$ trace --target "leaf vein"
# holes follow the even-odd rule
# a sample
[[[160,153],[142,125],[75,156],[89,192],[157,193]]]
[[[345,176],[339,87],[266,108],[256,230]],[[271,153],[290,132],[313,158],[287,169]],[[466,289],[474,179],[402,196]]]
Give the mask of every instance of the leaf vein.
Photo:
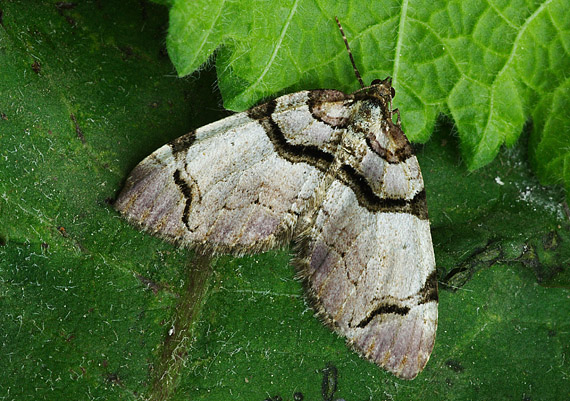
[[[540,14],[546,9],[546,6],[550,4],[553,0],[547,0],[532,14],[525,20],[513,42],[513,46],[509,56],[502,68],[498,73],[492,83],[490,89],[490,94],[489,111],[487,120],[478,144],[476,146],[474,154],[480,154],[481,149],[484,144],[487,145],[485,140],[489,134],[491,121],[493,120],[494,109],[493,109],[495,97],[495,91],[493,90],[497,82],[508,69],[514,58],[515,53],[518,49],[518,44],[529,25]]]
[[[222,2],[215,17],[212,20],[212,22],[209,29],[205,32],[203,39],[200,44],[197,51],[194,53],[197,55],[201,54],[202,50],[206,44],[208,40],[208,39],[214,30],[217,23],[222,13],[226,0],[222,0]],[[191,24],[192,20],[188,18],[188,23],[187,21],[186,27]]]
[[[295,13],[298,5],[299,0],[295,0],[287,19],[281,30],[280,35],[275,45],[270,58],[261,74],[255,82],[242,92],[242,94],[249,91],[253,88],[257,87],[261,81],[267,73],[274,61],[283,41],[285,37],[290,24]]]
[[[404,34],[405,22],[407,16],[408,0],[404,0],[402,3],[402,9],[401,9],[399,25],[398,30],[398,37],[396,46],[395,50],[394,63],[394,69],[392,78],[394,87],[395,85],[396,87],[398,71],[400,62],[400,56]]]
[[[520,29],[520,26],[518,26],[511,21],[503,14],[501,10],[500,11],[492,1],[488,1],[489,6],[503,19],[505,23],[511,27],[516,30]]]

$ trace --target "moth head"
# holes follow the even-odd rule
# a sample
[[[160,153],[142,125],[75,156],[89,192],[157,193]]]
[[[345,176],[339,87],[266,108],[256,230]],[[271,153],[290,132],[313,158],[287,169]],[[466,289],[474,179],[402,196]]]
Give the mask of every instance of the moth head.
[[[389,105],[395,95],[395,91],[391,84],[392,80],[391,76],[383,80],[377,79],[373,80],[370,86],[367,86],[355,92],[354,93],[355,99],[362,100],[371,100],[380,105],[387,110],[389,110]]]
[[[385,96],[384,92],[388,92],[391,99],[390,100],[395,97],[395,90],[392,86],[392,78],[388,76],[388,77],[383,80],[379,79],[374,79],[371,83],[370,87],[379,87],[381,88],[384,95]]]

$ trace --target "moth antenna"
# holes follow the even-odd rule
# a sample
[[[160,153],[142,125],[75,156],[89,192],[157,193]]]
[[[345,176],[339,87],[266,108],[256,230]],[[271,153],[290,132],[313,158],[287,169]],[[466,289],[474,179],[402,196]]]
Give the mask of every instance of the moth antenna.
[[[352,64],[354,72],[362,88],[366,87],[365,86],[360,74],[357,68],[352,54],[346,37],[340,22],[338,18],[335,15],[335,18],[345,44],[347,50],[349,55],[350,60]]]

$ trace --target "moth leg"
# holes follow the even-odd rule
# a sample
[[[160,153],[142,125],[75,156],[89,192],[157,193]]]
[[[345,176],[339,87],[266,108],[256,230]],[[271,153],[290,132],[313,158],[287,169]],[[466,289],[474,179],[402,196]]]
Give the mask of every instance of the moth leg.
[[[392,119],[395,113],[397,116],[396,124],[399,126],[401,126],[401,119],[400,112],[398,108],[391,110],[391,113]]]

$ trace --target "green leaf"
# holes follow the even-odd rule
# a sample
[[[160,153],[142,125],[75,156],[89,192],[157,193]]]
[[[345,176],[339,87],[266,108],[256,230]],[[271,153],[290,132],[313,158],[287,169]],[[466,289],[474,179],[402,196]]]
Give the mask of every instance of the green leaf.
[[[542,99],[533,113],[533,120],[534,124],[530,149],[532,153],[531,158],[538,176],[544,185],[563,184],[566,189],[568,198],[570,199],[570,120],[567,116],[570,108],[570,80],[566,79],[563,85]]]
[[[337,15],[342,22],[358,66],[366,83],[390,75],[397,93],[394,103],[403,111],[402,118],[406,133],[412,141],[426,142],[432,133],[437,116],[442,112],[453,117],[460,138],[463,157],[469,169],[481,168],[495,158],[502,144],[513,145],[519,137],[526,120],[544,112],[546,98],[557,92],[561,102],[569,102],[570,95],[566,87],[565,75],[570,69],[570,3],[564,0],[548,0],[540,2],[502,1],[489,3],[477,1],[352,1],[349,6],[333,1],[318,2],[293,0],[279,2],[251,1],[236,2],[176,0],[171,10],[168,43],[169,53],[180,75],[190,74],[201,66],[217,51],[216,64],[221,92],[227,109],[244,110],[266,97],[298,90],[324,87],[353,91],[357,84],[334,19]],[[544,183],[559,180],[569,181],[567,173],[540,157],[536,163]],[[557,117],[566,130],[543,134],[569,146],[568,113],[562,113]]]
[[[359,400],[368,399],[464,399],[563,399],[567,397],[570,293],[570,224],[564,210],[562,191],[540,187],[527,165],[527,137],[510,150],[502,151],[494,162],[472,173],[465,170],[458,153],[459,144],[450,124],[440,120],[431,142],[416,149],[425,179],[441,290],[440,319],[435,350],[425,371],[414,381],[404,382],[359,357],[316,318],[290,265],[290,249],[235,259],[223,256],[210,262],[136,230],[121,219],[110,205],[133,166],[165,142],[227,114],[218,106],[219,96],[211,93],[216,76],[210,71],[179,80],[162,47],[168,15],[165,8],[134,0],[122,2],[2,2],[0,32],[0,300],[0,393],[6,400],[131,400],[148,399],[261,400],[278,394],[289,400],[297,390],[308,400],[322,400],[322,383],[327,375],[327,394],[334,392],[332,366],[336,367],[337,388],[333,399]],[[545,124],[554,135],[561,125],[547,112],[564,109],[563,95],[553,89],[550,100],[540,104]],[[546,155],[561,147],[552,142],[544,151]],[[337,52],[339,60],[346,56],[342,48]],[[533,130],[530,148],[538,137]],[[376,15],[369,10],[362,19]]]

